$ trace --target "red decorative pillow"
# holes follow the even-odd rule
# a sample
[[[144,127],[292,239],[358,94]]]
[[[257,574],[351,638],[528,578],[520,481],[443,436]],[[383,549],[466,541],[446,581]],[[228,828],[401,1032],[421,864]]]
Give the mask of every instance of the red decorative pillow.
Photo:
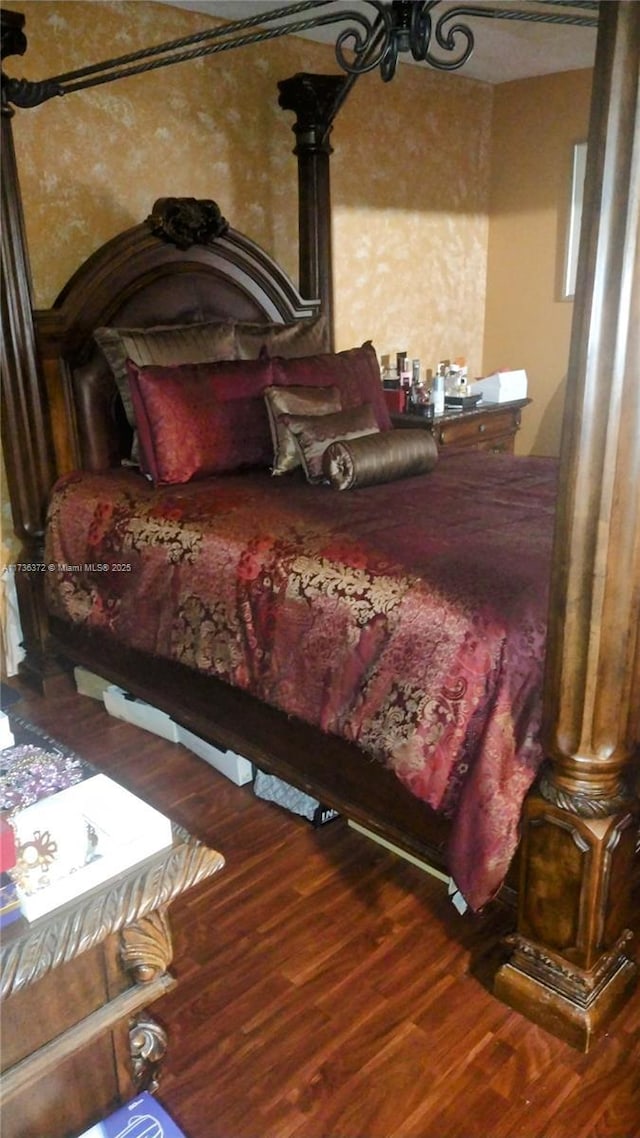
[[[226,472],[249,466],[270,464],[272,456],[271,434],[263,393],[272,380],[272,362],[268,359],[252,361],[228,361],[164,367],[151,365],[141,367],[128,359],[127,368],[140,445],[142,469],[157,483],[182,483],[211,474]]]
[[[370,341],[359,347],[340,352],[285,359],[278,357],[273,358],[275,385],[334,386],[339,389],[343,410],[369,403],[373,409],[378,427],[382,430],[391,429],[391,422],[384,396],[380,375],[380,369],[376,353]]]
[[[139,458],[138,440],[135,431],[135,417],[131,401],[126,362],[128,358],[141,365],[171,366],[223,360],[237,358],[234,325],[228,321],[210,322],[140,328],[121,328],[105,327],[94,330],[94,337],[111,369],[121,397],[129,425],[134,429],[131,457],[137,462]]]

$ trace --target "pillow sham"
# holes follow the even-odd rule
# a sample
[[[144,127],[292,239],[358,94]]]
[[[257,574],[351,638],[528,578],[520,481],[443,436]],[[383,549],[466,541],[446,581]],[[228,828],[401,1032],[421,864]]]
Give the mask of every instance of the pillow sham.
[[[225,360],[235,358],[235,337],[233,324],[227,321],[196,324],[174,325],[160,325],[147,328],[122,328],[102,327],[94,330],[94,338],[110,366],[123,403],[129,425],[134,429],[134,439],[132,449],[132,458],[137,457],[136,424],[130,392],[127,365],[128,358],[140,365],[171,365]]]
[[[272,471],[273,475],[281,475],[294,469],[301,464],[301,454],[295,438],[285,421],[287,415],[317,416],[330,414],[341,410],[340,393],[336,387],[267,387],[264,393],[271,432],[274,453]]]
[[[302,416],[290,415],[284,416],[284,422],[295,438],[300,450],[302,464],[308,481],[313,483],[323,480],[323,454],[330,444],[339,439],[351,439],[380,432],[373,409],[368,403],[335,413],[317,416]]]
[[[324,452],[322,463],[324,476],[334,489],[341,490],[365,487],[417,474],[428,473],[434,469],[438,458],[437,445],[430,432],[422,429],[404,429],[348,439],[337,440],[330,444]]]
[[[232,471],[244,467],[269,465],[272,455],[270,430],[263,394],[272,377],[271,360],[229,361],[183,365],[174,367],[144,366],[128,361],[127,368],[132,399],[139,435],[141,468],[157,483],[182,483],[208,475]]]
[[[325,350],[327,343],[327,332],[328,326],[326,316],[322,314],[316,317],[300,320],[289,324],[236,322],[235,326],[236,350],[238,358],[254,359],[263,354],[288,358],[315,354]]]
[[[274,357],[274,384],[281,386],[301,385],[308,386],[335,386],[339,389],[343,410],[368,403],[372,406],[378,427],[382,430],[391,429],[391,421],[384,397],[377,355],[370,340],[360,347],[336,353],[327,353],[289,359]]]

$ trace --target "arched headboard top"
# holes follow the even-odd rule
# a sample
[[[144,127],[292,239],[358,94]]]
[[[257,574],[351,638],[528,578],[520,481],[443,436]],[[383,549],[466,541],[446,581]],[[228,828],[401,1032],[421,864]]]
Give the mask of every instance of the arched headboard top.
[[[60,293],[51,309],[37,312],[38,322],[45,327],[50,317],[66,329],[65,343],[75,340],[76,346],[97,327],[135,318],[144,327],[166,315],[166,322],[177,322],[181,310],[187,322],[221,317],[242,320],[261,320],[286,323],[318,314],[319,301],[303,299],[284,270],[252,240],[232,228],[209,243],[180,248],[151,232],[147,223],[141,223],[112,238],[97,250],[78,268]]]
[[[221,321],[288,324],[318,316],[320,301],[303,299],[284,270],[251,239],[225,225],[223,233],[201,242],[179,244],[151,229],[152,218],[123,232],[102,245],[79,267],[62,290],[51,309],[35,312],[38,342],[51,410],[58,474],[77,467],[103,469],[117,464],[130,449],[130,434],[111,372],[93,337],[96,327],[136,328]],[[328,338],[323,347],[330,350]]]

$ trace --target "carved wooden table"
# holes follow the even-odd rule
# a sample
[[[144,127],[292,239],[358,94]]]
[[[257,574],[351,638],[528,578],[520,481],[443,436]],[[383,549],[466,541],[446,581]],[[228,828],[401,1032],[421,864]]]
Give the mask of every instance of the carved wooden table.
[[[225,864],[221,854],[203,845],[174,825],[174,846],[132,868],[129,872],[30,924],[22,919],[2,931],[0,958],[2,1036],[0,1045],[3,1138],[71,1138],[144,1089],[153,1087],[166,1046],[164,1031],[144,1010],[176,983],[168,971],[173,953],[166,907],[182,892],[218,871]]]

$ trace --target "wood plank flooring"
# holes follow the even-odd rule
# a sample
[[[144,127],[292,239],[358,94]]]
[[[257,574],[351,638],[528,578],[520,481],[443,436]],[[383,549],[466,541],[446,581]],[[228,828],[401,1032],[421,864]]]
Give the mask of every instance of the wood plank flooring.
[[[224,871],[171,906],[178,987],[153,1008],[169,1031],[170,1047],[158,1096],[190,1138],[640,1138],[640,992],[589,1055],[581,1055],[497,1002],[489,992],[490,975],[502,953],[501,938],[511,925],[511,915],[500,907],[480,916],[458,916],[442,883],[370,842],[340,819],[315,832],[308,823],[256,798],[250,787],[238,788],[183,748],[109,717],[98,701],[79,695],[66,679],[47,700],[12,680],[22,699],[11,708],[127,785],[227,857]]]

